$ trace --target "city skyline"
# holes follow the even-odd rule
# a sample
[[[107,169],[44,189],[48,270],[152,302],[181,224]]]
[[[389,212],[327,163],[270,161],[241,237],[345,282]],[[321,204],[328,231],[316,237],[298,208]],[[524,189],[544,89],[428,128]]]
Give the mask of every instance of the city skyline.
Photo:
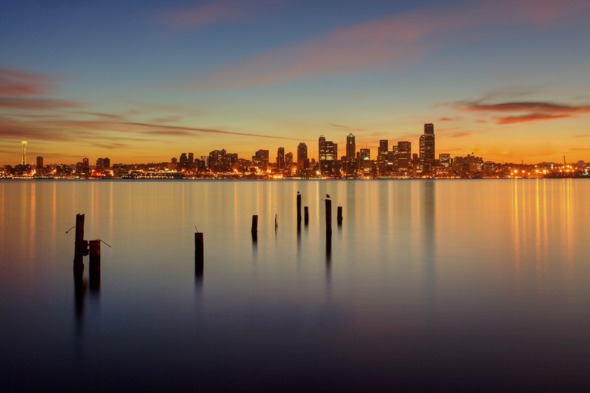
[[[380,141],[410,141],[418,151],[422,124],[436,123],[436,151],[456,155],[475,154],[496,162],[534,162],[590,160],[589,112],[590,30],[586,22],[590,14],[590,4],[583,1],[464,2],[460,1],[376,2],[302,2],[262,0],[197,2],[191,1],[153,2],[144,7],[111,1],[78,3],[65,0],[55,4],[24,1],[0,6],[0,114],[0,165],[21,163],[20,141],[28,141],[27,159],[42,155],[47,163],[73,163],[84,157],[106,157],[127,164],[168,160],[183,151],[204,153],[233,146],[240,157],[250,157],[258,149],[269,149],[273,160],[279,146],[297,156],[297,143],[306,142],[309,158],[318,159],[317,135],[340,146],[339,156],[345,155],[346,135],[354,134],[356,147],[378,152]]]

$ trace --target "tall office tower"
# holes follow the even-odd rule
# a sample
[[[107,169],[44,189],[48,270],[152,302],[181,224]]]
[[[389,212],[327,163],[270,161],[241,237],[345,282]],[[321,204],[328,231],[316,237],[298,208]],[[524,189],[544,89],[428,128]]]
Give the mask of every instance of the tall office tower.
[[[401,171],[405,171],[409,170],[411,161],[411,142],[407,141],[398,141],[397,151],[398,149],[397,160],[398,164],[397,169]]]
[[[435,161],[435,142],[434,125],[431,123],[426,123],[424,126],[424,134],[420,138],[420,164],[422,167],[422,172],[427,173],[431,171]]]
[[[285,167],[285,151],[284,147],[279,147],[277,153],[276,163],[277,165],[277,169],[284,169]]]
[[[320,171],[324,174],[328,173],[332,173],[334,168],[334,164],[337,159],[337,145],[332,141],[327,141],[323,135],[319,137],[318,146],[319,144],[319,157]]]
[[[293,153],[291,152],[289,152],[285,154],[285,166],[286,168],[290,168],[293,163]]]
[[[104,169],[104,159],[102,158],[98,158],[96,161],[95,167],[99,170]]]
[[[193,168],[194,166],[194,153],[190,152],[188,154],[188,166],[189,168]]]
[[[379,143],[378,154],[378,158],[377,156],[378,161],[386,161],[387,157],[388,147],[388,140],[380,140]]]
[[[187,168],[188,160],[187,155],[186,153],[182,153],[179,158],[178,163],[179,163],[178,166],[179,169]]]
[[[308,153],[306,144],[302,142],[298,144],[297,151],[297,169],[298,171],[302,171],[303,169],[307,169],[308,157]]]
[[[21,141],[22,149],[22,154],[21,165],[26,165],[26,146],[28,142],[26,141]]]
[[[42,156],[37,156],[36,159],[36,173],[39,175],[43,174],[44,170],[44,160]]]
[[[87,174],[89,173],[89,160],[86,156],[82,161],[83,165],[83,172]]]
[[[346,147],[346,158],[347,160],[355,158],[356,154],[355,136],[351,133],[347,136]]]

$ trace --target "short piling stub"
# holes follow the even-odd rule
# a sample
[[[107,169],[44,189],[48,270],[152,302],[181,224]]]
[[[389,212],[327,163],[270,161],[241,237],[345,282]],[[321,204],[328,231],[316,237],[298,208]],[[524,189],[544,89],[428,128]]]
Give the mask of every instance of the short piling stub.
[[[331,235],[332,231],[332,212],[331,210],[332,202],[328,197],[325,201],[325,207],[326,233],[330,235]]]
[[[309,223],[309,208],[310,207],[306,206],[304,208],[304,223],[306,227]]]
[[[257,241],[257,237],[258,219],[258,215],[253,215],[252,217],[252,221],[251,232],[253,241],[255,242]]]
[[[204,265],[204,234],[201,232],[196,232],[194,237],[195,241],[195,274],[197,278],[203,277]]]
[[[90,292],[97,292],[100,290],[101,274],[101,239],[89,241],[89,272]]]
[[[341,226],[343,221],[343,210],[342,206],[338,206],[337,209],[337,220],[338,226]]]

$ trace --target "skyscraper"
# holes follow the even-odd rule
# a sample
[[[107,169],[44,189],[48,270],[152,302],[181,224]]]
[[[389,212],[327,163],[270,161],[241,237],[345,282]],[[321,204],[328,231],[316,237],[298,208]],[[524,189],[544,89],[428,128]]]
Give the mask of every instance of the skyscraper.
[[[431,123],[425,123],[424,126],[424,134],[420,138],[420,164],[422,167],[422,173],[429,173],[432,169],[435,159],[435,144],[434,125]]]
[[[378,155],[377,159],[380,161],[386,161],[387,157],[388,147],[388,140],[380,140],[379,142]]]
[[[308,168],[308,153],[306,143],[300,142],[297,148],[297,167],[298,171],[301,171]]]
[[[44,160],[42,156],[37,156],[36,159],[36,171],[37,175],[41,175],[44,174]]]
[[[356,153],[355,136],[351,133],[347,136],[346,149],[346,158],[347,160],[354,159],[356,155]]]
[[[327,141],[323,135],[321,135],[318,140],[319,154],[318,159],[319,157],[320,170],[322,174],[331,174],[333,170],[335,161],[337,160],[337,145],[332,141]]]
[[[284,147],[279,147],[277,153],[276,163],[277,165],[277,169],[284,169],[285,167],[285,151]]]
[[[397,152],[398,153],[397,160],[397,169],[401,171],[406,171],[410,168],[411,156],[412,158],[411,149],[411,142],[407,141],[398,141]]]

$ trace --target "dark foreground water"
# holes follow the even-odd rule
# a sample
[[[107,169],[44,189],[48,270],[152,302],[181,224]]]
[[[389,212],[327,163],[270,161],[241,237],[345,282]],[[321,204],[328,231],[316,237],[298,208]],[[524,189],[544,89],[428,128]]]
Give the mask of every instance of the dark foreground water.
[[[289,391],[312,392],[345,391],[590,391],[590,180],[459,181],[142,182],[0,182],[0,391]],[[102,239],[113,247],[103,246],[100,284],[90,283],[87,256],[83,280],[76,283],[72,269],[74,232],[65,232],[75,224],[75,213],[86,214],[86,239]],[[205,234],[204,274],[194,272],[194,226]],[[310,211],[309,225],[296,232],[296,191]],[[327,192],[333,201],[333,232],[330,243],[325,237],[324,199]],[[252,214],[259,214],[258,242],[253,244],[250,229]],[[336,226],[336,208],[344,206],[343,227]]]

